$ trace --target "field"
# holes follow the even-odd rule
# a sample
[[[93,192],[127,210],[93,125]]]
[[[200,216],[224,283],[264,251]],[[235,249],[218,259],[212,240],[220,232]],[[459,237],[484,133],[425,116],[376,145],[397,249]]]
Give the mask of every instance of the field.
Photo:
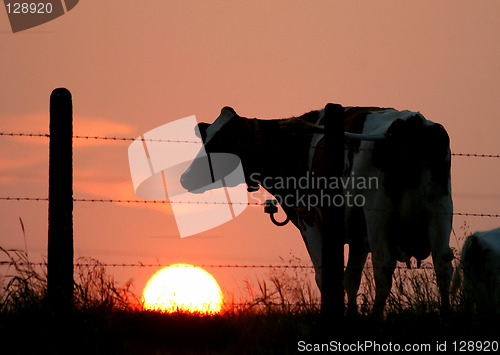
[[[142,309],[138,297],[130,291],[130,285],[119,287],[98,260],[86,259],[85,266],[75,268],[75,306],[72,314],[59,314],[50,309],[45,302],[46,288],[45,268],[31,265],[23,251],[2,251],[10,265],[8,274],[2,275],[0,294],[0,336],[2,353],[15,354],[49,353],[54,354],[290,354],[316,349],[324,352],[344,349],[380,350],[385,353],[395,352],[407,345],[418,347],[418,353],[433,353],[438,345],[452,350],[466,340],[474,343],[462,343],[465,350],[469,346],[493,347],[491,341],[497,341],[500,316],[494,313],[482,314],[470,309],[465,311],[461,300],[460,289],[453,299],[451,315],[443,318],[439,312],[437,293],[432,270],[426,269],[415,270],[397,269],[391,294],[384,319],[375,318],[369,313],[373,300],[373,286],[370,269],[366,270],[359,301],[360,311],[359,315],[346,316],[338,326],[320,317],[317,294],[306,280],[303,270],[296,269],[291,273],[275,270],[267,280],[260,280],[256,288],[248,285],[249,300],[229,300],[223,313],[216,316],[204,316],[181,313],[167,315]]]

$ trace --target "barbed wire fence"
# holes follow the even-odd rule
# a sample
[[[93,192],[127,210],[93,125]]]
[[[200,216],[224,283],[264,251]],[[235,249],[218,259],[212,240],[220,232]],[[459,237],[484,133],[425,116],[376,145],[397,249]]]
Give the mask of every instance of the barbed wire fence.
[[[102,203],[120,203],[143,204],[173,204],[218,205],[236,205],[259,206],[265,206],[265,203],[254,202],[202,201],[180,201],[158,200],[142,200],[120,199],[74,198],[73,202]],[[73,139],[98,140],[118,141],[129,142],[139,139],[144,142],[157,142],[174,143],[197,144],[201,144],[200,141],[161,139],[153,139],[111,136],[73,135]],[[50,134],[46,133],[6,132],[2,131],[0,136],[15,137],[50,138]],[[452,156],[470,158],[500,158],[500,154],[464,153],[451,153]],[[15,201],[48,201],[47,197],[28,197],[0,196],[0,200]],[[454,212],[453,215],[460,216],[479,217],[500,218],[500,214],[460,212]]]
[[[72,197],[72,201],[80,203],[116,204],[165,204],[230,205],[265,206],[265,204],[257,202],[209,201],[180,201],[158,200],[141,200],[102,198],[76,198]],[[314,266],[310,265],[289,264],[288,265],[278,264],[199,264],[195,266],[207,269],[263,269],[275,271],[280,270],[284,272],[290,270],[297,272],[302,271],[313,273]],[[117,268],[149,268],[160,269],[170,265],[158,263],[144,263],[140,262],[130,263],[105,263],[89,258],[80,258],[73,262],[73,267],[80,268],[92,268],[96,267]],[[157,139],[148,139],[143,136],[136,138],[122,136],[72,135],[72,139],[83,140],[96,140],[114,142],[133,142],[139,139],[143,142],[159,142],[179,144],[201,144],[201,141],[187,140]],[[0,266],[13,266],[18,267],[22,266],[47,268],[48,262],[31,262],[27,260],[11,260],[5,261],[0,260]],[[46,133],[14,132],[1,131],[0,137],[22,137],[29,138],[50,139],[51,135]],[[7,196],[0,196],[0,201],[20,201],[49,202],[49,197]],[[469,158],[494,159],[500,158],[500,154],[464,153],[451,153],[452,157]],[[454,216],[493,218],[500,218],[500,214],[465,212],[453,212]],[[258,298],[254,300],[256,306],[260,302],[267,306],[274,304],[272,298],[262,299]],[[433,269],[433,265],[429,263],[424,263],[418,268],[426,272]],[[323,302],[318,303],[316,299],[309,299],[308,304],[315,306],[322,306]],[[405,272],[399,270],[408,270],[408,266],[404,266],[397,264],[396,269],[400,272]],[[365,268],[369,272],[374,272],[371,263],[366,263]],[[292,306],[292,303],[283,303],[283,298],[276,305]],[[243,305],[248,305],[248,303],[239,303],[234,301],[229,304],[234,306]],[[313,146],[312,149],[325,149],[321,146]],[[274,146],[284,146],[279,143]],[[365,148],[359,150],[371,150]],[[365,283],[369,285],[366,279]]]
[[[260,202],[208,201],[180,201],[158,200],[144,200],[89,198],[73,198],[73,202],[90,203],[150,204],[183,204],[206,205],[235,205],[258,206],[265,206],[265,204]],[[137,138],[122,136],[73,135],[72,139],[129,142],[139,139],[145,142],[159,142],[179,144],[201,144],[200,141],[163,139],[148,139],[143,137]],[[208,264],[206,265],[196,265],[205,268],[229,268],[252,269],[313,269],[313,265],[252,265],[230,264]],[[49,133],[18,132],[0,131],[0,136],[9,137],[44,138],[51,138]],[[155,264],[146,264],[138,262],[139,263],[99,263],[107,267],[138,267],[142,268],[155,267],[164,267],[169,265]],[[466,153],[451,153],[452,157],[473,158],[500,159],[500,154]],[[48,202],[48,197],[0,196],[0,200],[7,201],[33,201]],[[500,218],[500,214],[488,213],[460,212],[453,212],[453,216],[472,217],[495,218]],[[29,264],[35,266],[43,266],[47,263],[40,262],[38,263],[18,263],[18,265]],[[80,267],[91,266],[91,264],[81,263],[78,262],[73,265]],[[0,261],[0,265],[8,265],[12,262]],[[422,268],[432,269],[432,265],[422,265]],[[397,266],[403,270],[404,267]]]

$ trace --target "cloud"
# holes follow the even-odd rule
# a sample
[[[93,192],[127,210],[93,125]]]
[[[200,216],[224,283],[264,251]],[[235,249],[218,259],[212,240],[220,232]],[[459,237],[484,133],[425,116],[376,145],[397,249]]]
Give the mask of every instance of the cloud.
[[[103,199],[120,200],[125,202],[117,202],[115,204],[130,208],[145,208],[169,215],[173,215],[172,208],[169,203],[160,203],[156,204],[152,203],[144,203],[126,202],[127,201],[143,201],[135,195],[131,181],[127,180],[123,181],[96,181],[92,179],[86,181],[84,180],[75,182],[74,189],[74,195],[76,199]]]
[[[75,197],[82,194],[97,196],[101,198],[120,199],[136,199],[130,179],[127,161],[127,142],[86,139],[74,139],[73,144]],[[48,181],[49,139],[45,137],[20,137],[0,136],[0,190],[9,191],[11,184],[17,181],[42,180]],[[130,134],[133,130],[131,126],[105,118],[82,116],[76,115],[74,119],[74,135],[91,136],[125,136]],[[22,115],[0,116],[0,132],[30,133],[45,134],[49,132],[49,114],[38,112]],[[45,196],[47,190],[37,192]]]
[[[137,138],[130,135],[134,131],[132,126],[102,118],[78,116],[74,120],[74,136],[105,137],[116,137]],[[123,145],[123,141],[97,139],[84,139],[81,138],[73,140],[74,147],[87,146],[118,144]]]
[[[128,137],[134,130],[132,126],[103,117],[96,117],[76,115],[73,118],[73,135],[78,136],[120,137],[135,138],[137,137]],[[5,132],[45,134],[49,134],[49,113],[38,112],[22,115],[0,116],[0,131]],[[116,144],[124,144],[120,141],[96,139],[74,139],[73,144],[74,147]],[[40,137],[11,137],[16,142],[28,145],[33,145],[46,144],[48,138]]]

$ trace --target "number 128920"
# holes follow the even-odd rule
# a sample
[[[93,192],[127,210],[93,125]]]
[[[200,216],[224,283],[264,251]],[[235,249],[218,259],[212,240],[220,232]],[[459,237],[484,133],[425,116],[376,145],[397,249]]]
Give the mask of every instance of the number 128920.
[[[27,3],[29,2],[16,2],[12,3],[6,3],[6,9],[9,14],[50,14],[53,10],[53,5],[49,2],[45,3],[39,2],[40,3],[33,2]]]

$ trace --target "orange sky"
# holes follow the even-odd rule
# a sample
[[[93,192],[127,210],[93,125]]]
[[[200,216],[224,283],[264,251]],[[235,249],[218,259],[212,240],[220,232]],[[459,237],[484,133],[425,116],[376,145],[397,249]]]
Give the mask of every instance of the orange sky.
[[[324,107],[329,101],[351,106],[382,106],[419,111],[429,119],[443,124],[449,131],[453,152],[499,153],[497,104],[500,100],[500,47],[498,43],[500,3],[495,1],[308,1],[162,1],[86,0],[62,17],[38,27],[15,34],[11,33],[5,9],[0,8],[0,131],[48,132],[48,96],[55,87],[67,87],[73,93],[75,134],[137,136],[165,123],[192,115],[203,121],[212,122],[223,106],[230,105],[242,116],[266,118],[288,117]],[[130,205],[75,203],[75,256],[91,256],[105,262],[144,262],[211,264],[277,264],[291,253],[309,262],[300,234],[292,226],[274,227],[260,207],[250,207],[233,221],[198,236],[180,239],[169,208]],[[134,199],[127,154],[128,143],[76,140],[74,154],[74,189],[76,198]],[[46,139],[0,137],[0,196],[46,197],[47,193],[48,143]],[[455,157],[452,162],[454,205],[457,212],[500,213],[499,198],[500,160]],[[35,262],[47,253],[47,202],[0,202],[0,245],[9,248],[24,247],[19,217],[24,221],[30,255]],[[235,289],[235,280],[262,274],[259,270],[210,269],[223,288]],[[457,235],[462,236],[461,227],[465,221],[472,231],[498,227],[499,219],[456,217],[453,225]],[[133,277],[137,290],[142,289],[153,269],[109,269],[122,281]]]

